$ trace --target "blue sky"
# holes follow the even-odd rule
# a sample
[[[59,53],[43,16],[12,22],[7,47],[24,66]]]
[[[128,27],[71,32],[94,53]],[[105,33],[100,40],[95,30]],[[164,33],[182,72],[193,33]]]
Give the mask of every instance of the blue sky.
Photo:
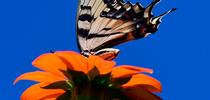
[[[121,52],[117,59],[118,65],[123,64],[135,65],[154,69],[155,73],[151,76],[153,76],[161,81],[163,86],[163,92],[159,95],[165,100],[210,100],[209,89],[210,80],[209,76],[210,64],[210,44],[208,26],[209,22],[208,18],[210,13],[207,9],[209,2],[203,2],[184,0],[163,0],[154,10],[154,14],[157,15],[174,7],[178,7],[178,10],[164,18],[159,30],[156,34],[152,35],[147,38],[126,43],[116,47],[120,49]],[[69,50],[78,51],[75,38],[76,37],[75,26],[76,8],[77,0],[0,0],[0,58],[0,80],[0,92],[1,100],[19,100],[19,97],[26,88],[32,84],[30,81],[20,81],[15,87],[12,83],[16,77],[25,72],[37,70],[31,64],[34,58],[51,50]],[[140,2],[145,6],[152,0],[141,0]],[[131,1],[135,2],[138,0],[133,0]]]

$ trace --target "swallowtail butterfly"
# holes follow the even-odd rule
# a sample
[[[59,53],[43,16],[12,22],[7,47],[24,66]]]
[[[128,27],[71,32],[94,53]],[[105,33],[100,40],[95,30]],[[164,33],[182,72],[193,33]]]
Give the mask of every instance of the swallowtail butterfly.
[[[140,3],[133,4],[129,2],[125,2],[121,0],[79,0],[77,15],[77,40],[79,48],[81,52],[84,56],[95,55],[97,55],[107,60],[111,60],[115,58],[118,54],[120,50],[116,49],[112,48],[112,47],[128,41],[143,38],[147,36],[152,33],[155,33],[157,30],[162,18],[167,14],[175,10],[175,8],[172,9],[158,16],[153,16],[152,11],[153,7],[161,0],[153,0],[151,4],[144,8]]]

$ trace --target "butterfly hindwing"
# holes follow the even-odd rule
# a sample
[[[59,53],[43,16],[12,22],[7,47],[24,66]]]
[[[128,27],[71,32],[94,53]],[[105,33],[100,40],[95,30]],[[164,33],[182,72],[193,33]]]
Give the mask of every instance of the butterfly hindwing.
[[[149,34],[157,31],[157,28],[161,21],[160,21],[162,17],[166,14],[170,13],[173,9],[157,17],[152,16],[152,11],[153,7],[161,0],[153,0],[153,1],[150,5],[145,8],[141,5],[139,3],[133,4],[129,2],[124,2],[120,0],[80,0],[78,10],[77,22],[77,26],[78,42],[81,52],[96,52],[102,49],[109,48],[128,41],[145,37]]]

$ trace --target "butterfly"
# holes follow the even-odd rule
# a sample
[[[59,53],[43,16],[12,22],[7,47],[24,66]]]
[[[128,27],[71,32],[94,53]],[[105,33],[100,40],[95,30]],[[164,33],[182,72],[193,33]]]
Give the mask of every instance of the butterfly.
[[[112,47],[129,41],[138,39],[143,38],[149,35],[150,34],[155,33],[158,29],[159,24],[161,23],[161,19],[166,15],[175,10],[177,8],[174,8],[158,16],[154,16],[152,13],[152,10],[156,4],[160,2],[160,0],[154,0],[146,7],[145,8],[139,3],[132,4],[131,2],[125,2],[122,0],[79,0],[78,6],[77,17],[77,41],[79,49],[83,55],[87,57],[90,55],[96,55],[102,57],[103,59],[110,60],[114,59],[119,54],[119,50],[117,49],[112,48]]]

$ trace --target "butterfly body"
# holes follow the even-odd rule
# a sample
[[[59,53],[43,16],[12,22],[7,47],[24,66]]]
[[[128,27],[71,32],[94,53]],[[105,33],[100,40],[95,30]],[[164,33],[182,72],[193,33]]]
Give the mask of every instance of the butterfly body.
[[[97,55],[100,56],[105,59],[111,60],[115,58],[119,52],[119,50],[117,49],[111,48],[122,43],[137,39],[143,38],[147,36],[152,33],[156,32],[159,25],[163,16],[176,9],[173,9],[159,16],[155,17],[152,15],[152,11],[153,7],[161,0],[153,0],[153,1],[150,5],[145,8],[138,3],[134,4],[129,3],[131,2],[126,2],[126,3],[120,0],[80,0],[78,8],[77,23],[77,35],[78,45],[82,54],[85,56],[93,55]]]

